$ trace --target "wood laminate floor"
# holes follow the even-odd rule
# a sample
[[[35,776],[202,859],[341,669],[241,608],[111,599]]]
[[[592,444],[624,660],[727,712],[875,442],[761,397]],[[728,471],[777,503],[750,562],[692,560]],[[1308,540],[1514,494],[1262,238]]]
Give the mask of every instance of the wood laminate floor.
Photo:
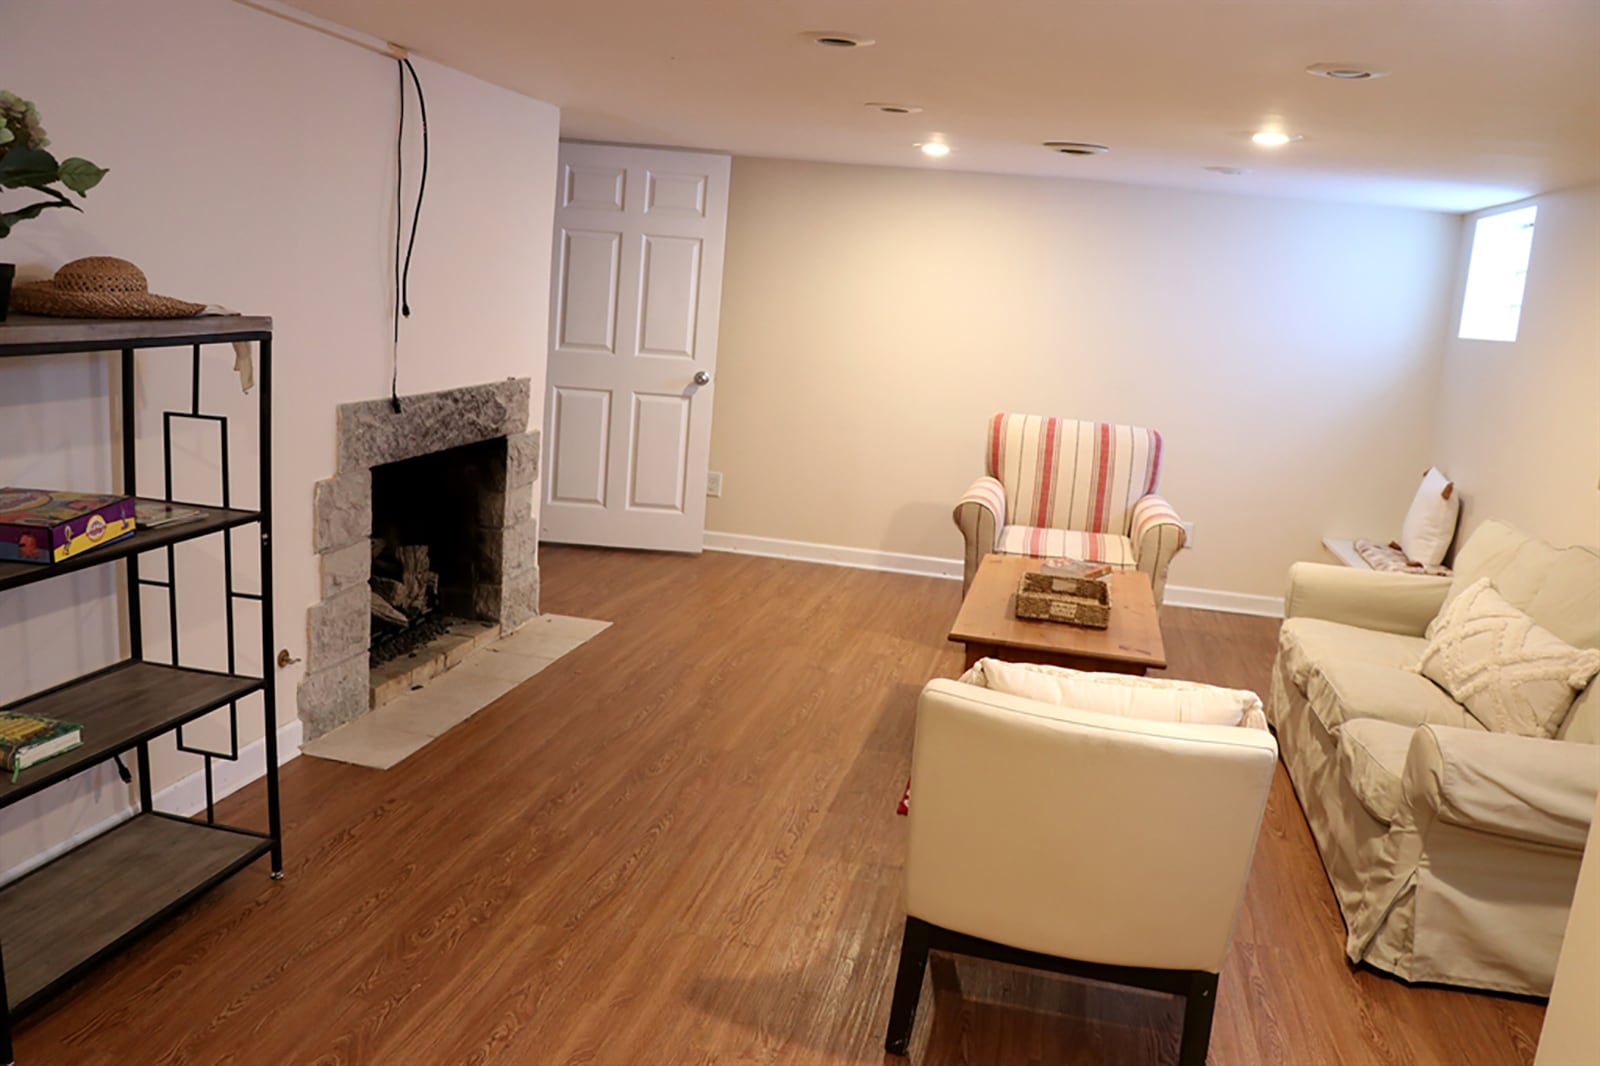
[[[18,1066],[469,1066],[655,1066],[902,1063],[881,1050],[901,920],[899,884],[907,824],[892,812],[908,773],[916,692],[927,677],[957,673],[961,652],[943,639],[960,597],[954,582],[718,554],[695,558],[553,548],[543,554],[545,610],[615,621],[616,625],[387,773],[303,757],[283,771],[289,876],[273,884],[262,863],[235,878],[21,1024]],[[1544,1007],[1516,998],[1411,986],[1343,961],[1341,922],[1292,789],[1279,768],[1237,937],[1220,983],[1211,1066],[1489,1066],[1531,1062]],[[909,1061],[916,1066],[1152,1065],[1175,1059],[1179,1000],[965,962],[932,966]],[[1277,623],[1265,619],[1168,608],[1163,614],[1171,675],[1266,691]],[[262,817],[259,784],[224,802],[230,818]]]

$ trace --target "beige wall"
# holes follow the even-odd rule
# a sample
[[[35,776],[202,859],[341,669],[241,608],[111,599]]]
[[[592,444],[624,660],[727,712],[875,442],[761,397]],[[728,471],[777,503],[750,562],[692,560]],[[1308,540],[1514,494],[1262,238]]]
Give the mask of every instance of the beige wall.
[[[1437,452],[1440,464],[1463,490],[1462,535],[1485,518],[1501,518],[1552,542],[1600,544],[1600,184],[1535,198],[1538,210],[1518,338],[1515,342],[1459,340],[1456,333],[1475,215],[1462,225],[1452,318],[1448,321],[1440,394]]]
[[[59,211],[19,226],[0,250],[25,275],[40,276],[78,255],[116,254],[139,262],[158,291],[275,317],[276,645],[304,659],[307,606],[321,598],[311,536],[312,485],[334,471],[336,405],[386,395],[389,387],[397,81],[394,61],[221,0],[60,0],[7,6],[0,41],[0,85],[37,102],[58,153],[88,157],[111,170],[77,215]],[[433,154],[410,287],[413,312],[402,342],[400,390],[418,392],[526,375],[542,395],[558,110],[426,61],[416,62],[427,96]],[[0,483],[103,491],[113,487],[107,358],[77,356],[0,362]],[[0,704],[120,657],[117,599],[108,573],[95,570],[0,594]],[[127,806],[129,790],[105,766],[0,813],[0,873]],[[186,546],[180,555],[180,640],[190,665],[224,665],[215,538]],[[143,484],[160,483],[159,411],[186,403],[186,358],[144,357],[139,380]],[[232,451],[239,500],[255,497],[255,398],[241,396],[226,353],[210,357],[204,405],[236,417]],[[197,434],[179,444],[179,491],[205,501],[216,485],[214,443]],[[159,789],[200,767],[165,744],[158,748],[154,785]],[[295,719],[299,664],[278,672],[278,721]],[[156,599],[146,631],[153,659],[164,654],[164,616]],[[242,610],[246,671],[261,667],[250,611]],[[259,698],[244,703],[242,742],[261,736]],[[413,100],[407,172],[415,181],[419,148]],[[190,739],[217,744],[219,721]]]
[[[1433,412],[1459,221],[1439,214],[1081,182],[747,159],[734,160],[711,468],[725,474],[724,497],[709,501],[708,530],[947,558],[961,555],[949,509],[982,468],[984,420],[998,409],[1137,423],[1162,430],[1168,442],[1161,490],[1197,528],[1196,547],[1173,564],[1173,585],[1277,597],[1292,560],[1318,557],[1321,535],[1395,534],[1420,474],[1432,462]]]

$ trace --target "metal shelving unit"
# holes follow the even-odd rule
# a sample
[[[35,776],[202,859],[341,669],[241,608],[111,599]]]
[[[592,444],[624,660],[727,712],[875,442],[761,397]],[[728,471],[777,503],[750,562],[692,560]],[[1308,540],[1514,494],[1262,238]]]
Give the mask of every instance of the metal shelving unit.
[[[122,475],[119,492],[138,496],[134,379],[138,353],[148,349],[190,348],[190,408],[163,413],[164,492],[145,496],[204,511],[200,519],[148,530],[51,566],[0,561],[0,593],[88,568],[121,563],[127,607],[130,658],[3,707],[83,724],[83,746],[23,771],[15,781],[0,775],[0,809],[100,763],[135,753],[139,802],[135,815],[0,889],[0,1063],[12,1063],[11,1020],[44,1001],[49,995],[197,897],[266,854],[275,880],[283,870],[274,707],[271,538],[271,318],[239,316],[162,320],[78,320],[16,316],[0,325],[0,359],[120,350]],[[258,343],[259,506],[253,511],[232,506],[228,418],[200,411],[203,345]],[[174,546],[208,536],[222,537],[228,652],[225,672],[180,665]],[[262,693],[269,826],[263,831],[216,823],[212,772],[214,759],[238,760],[238,700]],[[173,500],[172,427],[183,418],[216,424],[220,439],[221,507]],[[184,818],[155,810],[150,781],[150,741],[176,731],[179,749],[203,756],[207,803],[204,817]],[[239,674],[235,609],[241,600],[260,604],[262,677]],[[143,590],[149,588],[165,590],[171,657],[167,663],[145,660]],[[235,584],[232,530],[255,525],[260,531],[260,592],[240,591]],[[221,708],[229,709],[231,745],[228,751],[211,751],[186,744],[182,727]],[[165,578],[141,577],[140,559],[153,550],[166,554]]]

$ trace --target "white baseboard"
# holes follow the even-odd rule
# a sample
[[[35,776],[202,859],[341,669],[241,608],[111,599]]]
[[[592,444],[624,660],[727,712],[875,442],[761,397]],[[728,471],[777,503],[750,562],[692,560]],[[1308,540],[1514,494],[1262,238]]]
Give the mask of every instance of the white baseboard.
[[[1276,618],[1284,618],[1284,602],[1282,597],[1238,593],[1173,585],[1169,583],[1166,587],[1164,601],[1166,605]]]
[[[219,800],[264,777],[266,766],[264,737],[241,748],[238,761],[213,760],[214,799]],[[162,790],[154,796],[158,809],[186,816],[194,815],[205,809],[205,785],[203,768]],[[278,757],[280,768],[300,755],[303,732],[302,722],[297,718],[277,730]]]
[[[10,883],[84,842],[102,834],[134,816],[138,808],[131,802],[120,806],[117,810],[15,866],[0,871],[0,884]],[[218,759],[213,762],[214,799],[218,801],[266,775],[265,738],[259,738],[241,749],[236,763]],[[153,797],[155,809],[184,816],[194,816],[205,809],[205,781],[202,769],[157,792]],[[279,768],[300,755],[303,730],[299,718],[277,729]]]
[[[704,535],[704,548],[710,550],[957,580],[962,577],[963,565],[961,560],[862,549],[756,536],[708,531]],[[1282,598],[1169,585],[1166,589],[1165,602],[1170,605],[1252,615],[1281,618],[1284,612]]]
[[[704,535],[704,548],[711,550],[906,574],[961,580],[963,568],[963,561],[903,553],[887,552],[755,536],[708,531]]]

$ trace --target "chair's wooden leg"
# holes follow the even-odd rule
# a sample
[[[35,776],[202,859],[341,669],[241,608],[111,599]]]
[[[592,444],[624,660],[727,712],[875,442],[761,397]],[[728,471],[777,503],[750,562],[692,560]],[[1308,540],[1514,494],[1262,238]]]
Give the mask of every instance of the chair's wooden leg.
[[[885,1047],[890,1054],[903,1055],[907,1053],[927,963],[931,937],[929,924],[909,915],[906,919],[901,951],[891,1006]]]
[[[1207,1058],[1219,975],[1196,971],[1191,977],[1190,986],[1185,998],[1184,1021],[1177,1066],[1204,1066]]]

